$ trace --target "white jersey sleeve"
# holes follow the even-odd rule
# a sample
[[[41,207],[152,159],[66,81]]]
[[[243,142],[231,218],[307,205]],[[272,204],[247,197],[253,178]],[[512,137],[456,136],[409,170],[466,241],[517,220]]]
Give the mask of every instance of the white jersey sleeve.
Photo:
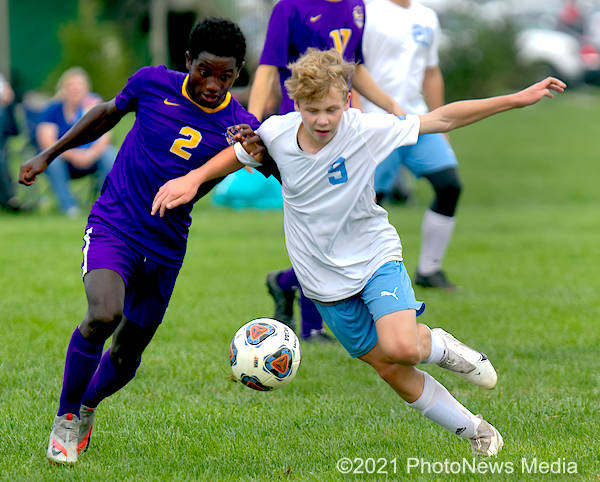
[[[277,125],[274,121],[275,117],[266,119],[256,131],[259,136],[265,145],[270,144],[273,138],[278,132]],[[241,143],[237,142],[234,145],[234,150],[238,161],[246,166],[256,168],[262,165],[254,159],[251,155],[246,152]]]
[[[236,142],[234,145],[234,151],[238,161],[246,166],[256,168],[262,165],[257,161],[249,154],[246,151],[240,143]]]
[[[371,114],[364,114],[358,117],[362,123],[361,130],[364,134],[366,142],[376,164],[380,163],[385,159],[397,148],[403,146],[416,144],[418,138],[420,126],[420,118],[416,115],[407,115],[405,118],[397,117],[391,114],[369,113]]]

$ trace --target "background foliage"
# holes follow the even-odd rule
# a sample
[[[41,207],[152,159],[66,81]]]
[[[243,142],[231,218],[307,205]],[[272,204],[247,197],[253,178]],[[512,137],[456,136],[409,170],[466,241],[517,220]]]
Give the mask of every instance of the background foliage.
[[[87,309],[79,269],[85,218],[67,219],[51,212],[16,216],[0,213],[0,338],[6,342],[0,345],[0,477],[9,480],[377,480],[565,480],[566,476],[521,474],[520,458],[550,462],[562,459],[578,463],[578,475],[567,480],[597,480],[600,475],[598,400],[600,396],[600,378],[597,370],[600,306],[598,206],[600,202],[597,123],[600,97],[569,93],[531,108],[509,112],[451,134],[465,187],[455,232],[444,266],[461,289],[454,293],[416,289],[417,298],[427,301],[427,310],[421,321],[442,327],[487,353],[499,373],[499,384],[493,392],[480,389],[437,367],[425,367],[471,410],[485,415],[503,434],[506,446],[494,461],[515,463],[513,475],[432,475],[406,472],[406,458],[419,456],[429,461],[471,461],[470,445],[431,423],[409,407],[365,364],[349,358],[341,346],[305,345],[299,375],[289,386],[272,393],[253,392],[230,380],[227,343],[245,321],[272,313],[272,303],[264,286],[266,272],[289,265],[283,244],[282,212],[214,210],[206,198],[194,208],[188,253],[163,324],[147,350],[135,381],[100,405],[90,449],[73,468],[49,466],[44,455],[60,389],[66,343]],[[402,236],[406,266],[412,275],[418,258],[421,218],[432,197],[428,183],[419,182],[412,202],[405,206],[389,206],[390,219]],[[334,466],[340,457],[397,459],[397,472],[380,475],[342,476]]]
[[[116,22],[105,20],[100,20],[100,3],[96,0],[80,0],[77,19],[66,22],[59,27],[58,35],[62,51],[62,56],[60,61],[48,76],[44,84],[44,89],[53,93],[59,77],[67,68],[77,65],[85,69],[92,80],[92,90],[100,94],[106,99],[114,97],[121,89],[129,77],[139,67],[135,54],[125,41],[120,26]]]
[[[532,82],[540,79],[535,77],[536,73],[532,67],[517,64],[515,43],[517,28],[509,21],[486,23],[465,13],[454,13],[450,16],[440,16],[445,41],[440,52],[440,66],[443,72],[446,90],[446,98],[447,102],[464,99],[486,97],[521,88]]]

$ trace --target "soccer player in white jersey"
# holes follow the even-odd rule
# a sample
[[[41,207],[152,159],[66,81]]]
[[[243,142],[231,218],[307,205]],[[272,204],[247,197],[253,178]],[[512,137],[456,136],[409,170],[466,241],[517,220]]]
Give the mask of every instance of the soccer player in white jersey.
[[[409,114],[423,114],[444,104],[444,82],[438,63],[438,48],[440,29],[436,13],[416,0],[373,0],[366,5],[366,21],[363,39],[363,49],[365,65],[375,81],[389,95]],[[451,238],[455,223],[455,213],[461,190],[457,160],[446,136],[440,133],[421,135],[415,145],[398,147],[378,167],[375,174],[375,190],[380,201],[392,194],[395,178],[403,165],[418,178],[425,177],[434,189],[434,200],[423,216],[421,249],[414,280],[416,285],[451,290],[455,288],[442,270],[442,262]],[[361,104],[363,112],[385,112],[367,99],[363,99]]]
[[[409,115],[404,120],[390,114],[365,114],[349,107],[348,85],[354,66],[344,61],[335,50],[324,51],[310,50],[291,66],[292,74],[286,85],[298,111],[266,119],[257,132],[279,169],[283,188],[285,237],[289,256],[304,291],[315,303],[328,326],[350,354],[368,363],[402,398],[426,417],[459,436],[470,440],[475,454],[494,455],[503,447],[502,437],[493,426],[464,407],[434,378],[414,366],[419,363],[435,363],[480,386],[490,389],[496,385],[496,372],[485,355],[466,346],[439,328],[433,329],[416,322],[416,316],[424,310],[424,304],[416,300],[409,277],[402,262],[402,247],[396,230],[388,221],[386,211],[375,203],[373,176],[377,165],[397,147],[416,143],[419,134],[449,131],[503,111],[536,103],[544,96],[552,97],[552,90],[562,92],[566,86],[560,80],[549,78],[515,94],[485,99],[453,103],[422,115]],[[260,165],[247,151],[255,155],[257,138],[249,128],[243,126],[237,140],[246,139],[223,151],[203,166],[163,185],[155,196],[151,212],[160,214],[190,200],[203,183],[249,165]]]

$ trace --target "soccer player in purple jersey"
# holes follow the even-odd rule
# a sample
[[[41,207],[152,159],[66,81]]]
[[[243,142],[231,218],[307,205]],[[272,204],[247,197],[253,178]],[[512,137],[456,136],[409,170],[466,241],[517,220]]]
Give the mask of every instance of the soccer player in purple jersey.
[[[186,54],[187,74],[170,70],[163,66],[144,67],[135,73],[115,98],[94,107],[57,142],[21,166],[19,181],[30,186],[56,157],[67,150],[92,141],[108,131],[128,112],[136,112],[136,121],[124,141],[114,164],[90,213],[84,236],[82,272],[88,307],[87,314],[73,333],[67,351],[62,390],[58,410],[50,437],[47,456],[53,463],[75,463],[79,453],[88,447],[96,408],[100,401],[123,387],[134,377],[144,351],[162,320],[184,257],[193,202],[210,191],[216,182],[203,186],[193,200],[173,211],[164,219],[150,216],[150,209],[156,190],[167,181],[197,168],[226,147],[231,137],[229,127],[241,123],[256,127],[260,123],[232,97],[229,91],[243,64],[246,48],[244,36],[237,25],[226,19],[207,18],[192,29]],[[102,355],[104,343],[112,335],[111,347]]]
[[[369,74],[363,64],[362,41],[365,19],[365,5],[363,0],[280,0],[274,7],[270,18],[263,50],[255,76],[250,96],[248,110],[254,114],[258,119],[262,119],[266,102],[278,77],[282,95],[279,113],[284,114],[294,110],[294,105],[285,88],[285,80],[292,75],[287,65],[294,62],[310,47],[325,50],[335,48],[346,60],[358,64],[352,80],[353,87],[362,95],[389,112],[398,114],[405,114],[395,100],[378,87]]]
[[[294,110],[294,104],[283,83],[292,75],[287,65],[294,62],[310,47],[324,50],[335,48],[345,60],[357,64],[352,80],[352,85],[359,93],[384,110],[399,115],[405,113],[395,100],[378,87],[363,64],[362,41],[365,19],[365,5],[363,0],[281,0],[274,6],[270,19],[265,42],[250,94],[248,110],[261,120],[268,100],[278,79],[281,87],[282,97],[279,113],[284,114]],[[293,269],[270,272],[267,276],[267,286],[275,302],[275,312],[274,317],[294,328],[293,313],[293,302],[298,289],[301,315],[301,338],[307,341],[325,341],[330,338],[324,333],[322,319],[313,303],[304,296]]]

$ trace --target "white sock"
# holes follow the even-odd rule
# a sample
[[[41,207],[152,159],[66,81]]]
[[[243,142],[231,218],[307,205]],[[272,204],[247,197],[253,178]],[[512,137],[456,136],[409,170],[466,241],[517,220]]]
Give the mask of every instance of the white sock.
[[[474,415],[454,398],[444,387],[426,372],[422,372],[425,376],[423,393],[415,402],[407,404],[420,411],[424,416],[453,433],[463,438],[469,439],[473,437],[477,428],[482,421]]]
[[[423,363],[439,364],[443,357],[446,351],[445,344],[441,337],[433,332],[430,328],[429,330],[431,337],[431,350],[430,354],[427,359],[423,360],[422,364]]]
[[[421,231],[422,235],[421,249],[418,264],[417,273],[424,275],[429,275],[440,270],[442,265],[442,261],[450,241],[455,223],[455,217],[444,216],[429,209],[424,214]]]

